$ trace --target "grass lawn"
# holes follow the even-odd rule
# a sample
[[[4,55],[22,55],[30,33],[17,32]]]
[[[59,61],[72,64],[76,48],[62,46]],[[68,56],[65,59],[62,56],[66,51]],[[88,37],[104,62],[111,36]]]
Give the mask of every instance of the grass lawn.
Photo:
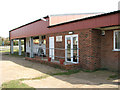
[[[8,49],[6,50],[0,51],[1,52],[10,52],[10,50]]]
[[[23,83],[22,84],[20,80],[11,80],[11,81],[3,83],[2,86],[2,88],[29,88],[29,90],[36,90],[34,88],[27,85]]]
[[[10,48],[2,47],[2,50],[0,49],[0,52],[3,52],[4,53],[4,52],[10,52]],[[19,52],[19,47],[16,47],[13,49],[14,50],[14,52]],[[24,49],[21,50],[24,51]],[[0,47],[1,48],[1,47]]]

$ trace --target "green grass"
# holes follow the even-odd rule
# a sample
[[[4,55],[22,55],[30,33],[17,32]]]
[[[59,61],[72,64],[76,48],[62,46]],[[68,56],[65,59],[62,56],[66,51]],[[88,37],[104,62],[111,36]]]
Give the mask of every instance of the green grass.
[[[54,73],[50,75],[69,75],[74,74],[79,72],[81,70],[69,70],[65,72]]]
[[[88,72],[92,72],[94,71],[84,70],[67,70],[67,71],[55,73],[51,73],[51,74],[38,77],[32,78],[22,78],[17,80],[13,80],[2,84],[2,88],[31,88],[28,90],[36,90],[34,88],[27,85],[23,83],[22,82],[22,81],[27,80],[37,80],[44,79],[50,76],[59,75],[69,75],[77,73],[81,71]],[[110,78],[114,79],[118,78],[118,75],[116,74],[114,75],[109,76],[109,80]]]
[[[11,80],[11,81],[3,83],[2,86],[2,88],[29,88],[29,90],[36,90],[32,87],[28,86],[28,85],[21,82],[19,81],[21,80]]]
[[[6,52],[10,52],[10,49],[6,49],[1,51],[0,52],[4,52],[2,53]],[[19,50],[20,49],[16,48],[15,47],[14,52],[19,52]],[[23,49],[22,52],[24,51]],[[4,49],[4,48],[3,47],[3,49]]]
[[[9,48],[8,50],[6,50],[0,51],[1,52],[10,52]]]
[[[114,75],[109,76],[109,78],[116,79],[118,78],[118,74],[114,74]]]
[[[22,56],[23,57],[24,56],[24,52],[23,51],[21,56],[18,54],[20,53],[17,52],[12,53],[14,54],[10,54],[10,56],[20,56],[20,58]]]
[[[49,77],[51,75],[46,75],[42,76],[33,78],[23,78],[19,79],[20,81],[29,80],[34,80],[43,79]]]
[[[81,69],[81,71],[86,72],[93,73],[91,72],[102,71],[108,71],[108,69],[104,68],[100,68],[95,70],[90,71],[92,70],[87,70]]]
[[[0,52],[10,52],[10,49],[6,49],[1,51]],[[14,52],[18,52],[19,50],[18,49],[14,49]],[[4,48],[3,47],[3,49],[4,49]]]
[[[96,71],[86,70],[81,70],[84,72],[88,72],[91,73]]]
[[[2,87],[0,85],[0,90],[2,90]]]
[[[16,80],[12,80],[8,82],[6,82],[2,84],[2,88],[30,88],[27,90],[36,90],[32,87],[28,86],[28,85],[21,82],[21,81],[28,80],[34,80],[43,79],[49,77],[49,75],[44,75],[44,76],[32,78],[23,78]]]
[[[16,52],[12,53],[14,54],[5,53],[4,55],[12,56],[19,57],[23,57],[24,56],[24,52],[22,52],[22,55],[17,55],[20,53]]]
[[[32,78],[25,78],[19,79],[20,81],[29,80],[35,80],[47,78],[47,77],[57,75],[69,75],[74,74],[79,72],[81,70],[68,70],[68,71],[56,73],[51,73],[51,74],[38,77]]]
[[[12,80],[8,82],[2,84],[2,88],[32,88],[29,90],[36,90],[34,88],[27,85],[23,83],[21,83],[21,81],[28,80],[33,80],[44,79],[50,76],[59,75],[70,75],[76,73],[77,73],[81,70],[69,70],[64,72],[54,73],[49,75],[39,76],[41,77],[29,78],[23,78],[16,80]]]

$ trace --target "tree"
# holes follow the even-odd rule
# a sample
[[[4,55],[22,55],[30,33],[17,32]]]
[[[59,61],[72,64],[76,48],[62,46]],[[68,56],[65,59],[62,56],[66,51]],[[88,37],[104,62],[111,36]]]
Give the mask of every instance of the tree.
[[[3,41],[4,43],[5,47],[6,46],[10,45],[10,41],[8,36],[7,38],[0,37],[0,46],[2,46]],[[15,46],[18,45],[18,40],[14,40],[13,42]],[[21,40],[21,45],[24,45],[24,40]]]
[[[15,46],[18,45],[18,41],[16,40],[13,41]]]
[[[4,41],[5,46],[11,45],[10,44],[9,38],[5,38]]]

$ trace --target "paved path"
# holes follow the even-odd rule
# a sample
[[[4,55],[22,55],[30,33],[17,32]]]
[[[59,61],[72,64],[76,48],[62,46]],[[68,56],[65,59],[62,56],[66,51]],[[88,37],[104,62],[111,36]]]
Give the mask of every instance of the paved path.
[[[2,72],[2,76],[1,79],[2,79],[1,81],[2,83],[7,81],[23,78],[32,78],[42,76],[48,74],[52,72],[53,73],[61,72],[61,71],[60,69],[56,69],[52,67],[45,65],[43,65],[39,63],[28,61],[23,58],[25,57],[15,57],[7,55],[2,55],[2,61],[0,61],[0,68]]]
[[[111,80],[113,79],[108,80],[108,76],[116,74],[114,72],[104,71],[99,71],[91,73],[83,72],[81,70],[81,72],[74,74],[70,75],[66,75],[50,76],[46,78],[38,80],[26,80],[21,82],[28,84],[30,86],[37,88],[117,88],[118,86],[116,82],[118,82],[118,80]],[[54,68],[49,66],[38,63],[33,62],[24,60],[24,57],[15,57],[7,55],[3,55],[2,60],[1,62],[0,60],[0,67],[2,71],[2,75],[1,79],[2,79],[0,83],[1,83],[12,80],[24,78],[32,78],[46,75],[52,73],[62,72],[64,70],[56,69]]]
[[[116,82],[118,82],[118,80],[107,80],[109,75],[114,74],[111,72],[103,71],[99,71],[92,73],[81,72],[83,71],[80,72],[76,74],[69,75],[53,76],[48,77],[44,79],[38,80],[26,80],[22,82],[25,83],[33,87],[42,88],[118,88],[118,86]]]

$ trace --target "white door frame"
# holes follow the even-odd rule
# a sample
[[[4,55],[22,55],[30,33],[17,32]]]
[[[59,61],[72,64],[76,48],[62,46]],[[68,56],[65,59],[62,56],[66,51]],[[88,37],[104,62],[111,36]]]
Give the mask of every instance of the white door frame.
[[[73,58],[71,58],[71,61],[67,61],[67,37],[70,37],[71,41],[71,50],[72,48],[71,53],[71,57],[73,57],[73,37],[77,37],[77,49],[79,47],[78,44],[78,34],[73,34],[75,35],[65,35],[65,61],[67,62],[78,63],[79,61],[79,57],[77,57],[77,62],[73,62]],[[79,56],[79,50],[77,50],[77,56]]]
[[[49,57],[53,57],[50,59],[54,59],[54,37],[49,37]],[[51,47],[51,43],[53,43],[52,48]],[[51,39],[53,39],[53,42],[51,42]],[[53,53],[51,53],[52,50]]]

